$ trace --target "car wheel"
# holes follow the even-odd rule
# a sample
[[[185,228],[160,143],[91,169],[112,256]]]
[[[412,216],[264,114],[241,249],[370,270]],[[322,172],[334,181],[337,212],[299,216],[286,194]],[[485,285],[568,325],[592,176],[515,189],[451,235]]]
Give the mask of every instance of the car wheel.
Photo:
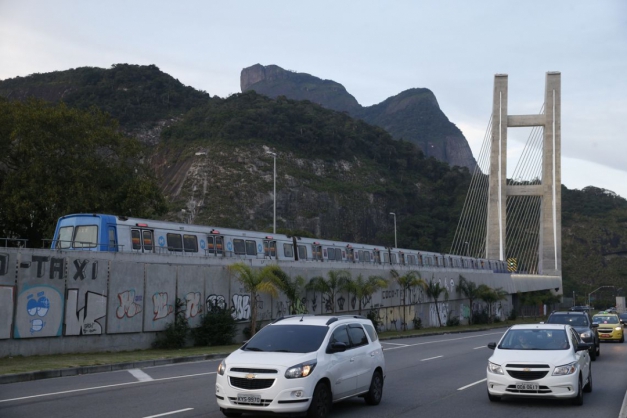
[[[583,405],[583,397],[582,378],[580,374],[578,381],[577,393],[576,397],[572,399],[572,404],[575,405],[579,406]]]
[[[368,393],[365,396],[365,402],[369,405],[378,405],[380,402],[382,397],[383,383],[383,378],[381,372],[378,370],[376,370],[373,375]]]
[[[619,342],[622,343],[625,341],[624,337],[624,333],[622,336],[621,334],[621,338]]]
[[[488,397],[491,402],[499,402],[501,401],[501,397],[499,396],[493,395],[488,392]]]
[[[591,361],[596,361],[597,354],[596,347],[593,347],[592,350],[589,351]]]
[[[237,412],[231,412],[223,410],[222,411],[223,415],[228,418],[240,417],[242,414],[243,413]]]
[[[325,418],[329,415],[331,407],[332,401],[331,397],[331,393],[328,386],[323,382],[319,382],[315,388],[314,393],[311,404],[307,412],[307,418]]]
[[[592,371],[590,365],[589,370],[588,381],[586,385],[584,386],[583,391],[584,392],[588,393],[592,392],[593,388]]]
[[[597,342],[596,347],[596,356],[599,357],[601,353],[600,352],[600,342]]]

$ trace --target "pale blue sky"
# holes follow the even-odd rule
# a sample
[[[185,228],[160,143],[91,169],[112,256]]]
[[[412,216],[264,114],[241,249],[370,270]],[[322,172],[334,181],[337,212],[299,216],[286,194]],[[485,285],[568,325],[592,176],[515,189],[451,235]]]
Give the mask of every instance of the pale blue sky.
[[[431,88],[446,116],[462,130],[477,158],[490,116],[494,73],[509,74],[509,114],[538,114],[542,104],[546,71],[562,72],[562,182],[572,190],[590,185],[605,188],[627,197],[627,1],[622,0],[450,1],[336,1],[319,0],[287,1],[138,1],[0,0],[0,79],[86,66],[107,68],[116,63],[154,64],[186,85],[223,97],[240,92],[239,79],[241,69],[257,63],[270,64],[340,82],[363,105],[372,105],[412,87]],[[530,131],[509,129],[510,172]]]

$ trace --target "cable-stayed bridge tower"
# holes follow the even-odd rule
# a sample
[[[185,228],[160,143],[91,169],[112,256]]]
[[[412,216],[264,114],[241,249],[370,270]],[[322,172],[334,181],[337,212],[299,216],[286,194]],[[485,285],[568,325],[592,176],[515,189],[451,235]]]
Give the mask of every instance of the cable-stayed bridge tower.
[[[493,98],[493,110],[477,165],[456,233],[451,252],[463,255],[493,259],[507,260],[512,272],[561,277],[562,268],[561,263],[561,73],[548,71],[546,78],[544,101],[541,112],[536,115],[509,115],[508,110],[508,76],[504,74],[495,75]],[[532,132],[511,178],[507,179],[507,150],[508,128],[533,127]]]

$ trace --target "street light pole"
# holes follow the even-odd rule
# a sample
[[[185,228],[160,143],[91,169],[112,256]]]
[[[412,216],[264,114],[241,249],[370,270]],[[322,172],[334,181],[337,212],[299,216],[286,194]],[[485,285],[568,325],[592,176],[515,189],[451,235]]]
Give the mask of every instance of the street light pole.
[[[464,244],[466,245],[466,255],[468,258],[469,254],[469,242],[465,242]]]
[[[389,214],[392,215],[394,219],[394,230],[395,244],[395,248],[398,248],[397,241],[397,236],[396,219],[396,214],[392,212]]]
[[[273,199],[273,234],[276,234],[276,152],[266,151],[267,154],[272,155],[274,162],[274,171],[273,180],[274,184]]]
[[[599,290],[603,288],[615,288],[615,286],[608,285],[606,286],[602,286],[589,293],[588,294],[588,306],[591,306],[591,295]]]

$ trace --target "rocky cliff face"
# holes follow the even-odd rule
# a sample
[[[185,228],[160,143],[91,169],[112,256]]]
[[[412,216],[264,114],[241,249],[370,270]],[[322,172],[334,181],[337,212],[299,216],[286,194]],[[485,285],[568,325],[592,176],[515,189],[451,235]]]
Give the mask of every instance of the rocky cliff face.
[[[460,130],[446,117],[439,107],[435,96],[429,89],[410,89],[390,98],[379,104],[363,108],[346,90],[341,84],[328,80],[323,80],[308,74],[287,71],[275,65],[264,66],[257,64],[241,70],[241,91],[254,90],[258,93],[274,98],[281,96],[296,100],[309,100],[329,109],[348,112],[353,116],[384,129],[397,139],[403,139],[417,145],[427,155],[450,164],[469,168],[471,173],[477,165],[467,141]]]

